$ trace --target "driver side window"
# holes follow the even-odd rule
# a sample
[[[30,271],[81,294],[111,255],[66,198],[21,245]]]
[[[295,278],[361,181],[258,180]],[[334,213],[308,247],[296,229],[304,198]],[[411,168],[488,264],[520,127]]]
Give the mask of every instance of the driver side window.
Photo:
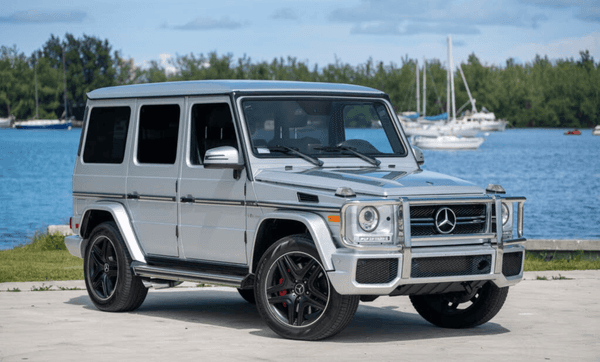
[[[239,151],[236,135],[230,108],[228,104],[224,103],[216,103],[214,104],[197,104],[192,107],[191,116],[191,120],[190,161],[192,165],[201,165],[207,150],[222,146],[229,146],[233,147]]]

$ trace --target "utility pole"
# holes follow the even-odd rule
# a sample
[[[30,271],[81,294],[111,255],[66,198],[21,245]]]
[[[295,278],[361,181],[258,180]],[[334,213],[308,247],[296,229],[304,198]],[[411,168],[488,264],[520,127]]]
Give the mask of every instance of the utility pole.
[[[64,77],[63,75],[64,85],[64,100],[65,116],[65,120],[68,119],[67,97],[67,92],[66,73],[66,67],[65,56],[64,47],[62,50],[63,69]]]

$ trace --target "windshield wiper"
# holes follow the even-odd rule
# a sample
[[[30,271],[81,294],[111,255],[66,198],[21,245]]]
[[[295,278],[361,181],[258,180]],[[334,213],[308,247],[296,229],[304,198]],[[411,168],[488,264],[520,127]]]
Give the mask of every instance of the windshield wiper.
[[[354,155],[371,164],[375,166],[379,166],[382,162],[372,157],[370,157],[364,154],[359,152],[353,147],[339,145],[337,146],[329,146],[314,148],[320,150],[328,152],[333,152],[337,151],[341,152],[345,151]]]
[[[324,163],[323,161],[315,157],[312,157],[308,155],[290,147],[277,145],[275,146],[271,146],[267,147],[270,151],[286,153],[291,153],[296,155],[317,166],[322,167]]]

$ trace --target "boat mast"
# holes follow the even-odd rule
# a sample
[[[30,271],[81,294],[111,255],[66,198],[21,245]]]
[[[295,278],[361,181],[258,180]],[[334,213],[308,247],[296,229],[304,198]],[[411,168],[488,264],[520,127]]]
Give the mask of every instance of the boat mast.
[[[458,67],[459,70],[464,83],[470,100],[472,107],[473,114],[474,113],[478,112],[477,111],[475,103],[476,101],[477,100],[473,99],[469,89],[468,84],[464,75],[461,64]]]
[[[419,71],[418,60],[416,60],[416,108],[417,114],[419,113],[420,109],[420,96],[419,77]]]
[[[35,90],[36,109],[36,114],[35,118],[38,119],[39,119],[39,109],[38,94],[37,75],[37,59],[34,65],[34,72]]]
[[[451,36],[448,36],[448,54],[450,78],[451,91],[452,105],[452,120],[456,120],[455,96],[454,83],[453,70],[452,49],[452,45]]]
[[[425,117],[426,113],[426,60],[424,56],[423,61],[424,66],[423,73],[423,111],[422,116]]]
[[[63,66],[63,70],[64,74],[63,78],[64,82],[64,101],[65,115],[65,119],[68,119],[67,99],[67,92],[66,73],[66,67],[65,56],[64,47],[63,50],[62,54]]]
[[[447,101],[446,105],[447,121],[450,121],[451,108],[450,103],[450,79],[450,71],[448,66],[447,68]]]

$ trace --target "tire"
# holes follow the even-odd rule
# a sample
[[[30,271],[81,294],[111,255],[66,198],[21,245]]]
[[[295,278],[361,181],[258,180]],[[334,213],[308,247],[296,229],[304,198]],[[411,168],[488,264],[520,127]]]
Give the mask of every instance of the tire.
[[[238,288],[237,290],[241,297],[249,303],[252,304],[256,304],[255,294],[254,293],[254,289],[240,289]]]
[[[353,318],[359,303],[359,296],[348,296],[338,294],[332,286],[322,265],[317,251],[309,238],[303,235],[293,235],[281,239],[269,248],[261,258],[256,276],[256,283],[255,294],[258,311],[262,318],[273,331],[284,338],[302,340],[319,340],[335,335],[341,331],[350,323]]]
[[[113,312],[123,312],[135,310],[144,302],[148,290],[143,284],[140,278],[133,275],[130,265],[132,260],[115,222],[104,222],[96,227],[92,232],[84,257],[84,273],[87,291],[93,303],[99,310]]]
[[[469,293],[465,292],[461,293],[451,293],[435,295],[426,295],[410,296],[410,300],[417,311],[424,319],[437,326],[445,328],[451,328],[458,329],[474,327],[485,323],[492,319],[501,309],[507,297],[509,287],[499,288],[492,282],[488,282],[480,288]]]

